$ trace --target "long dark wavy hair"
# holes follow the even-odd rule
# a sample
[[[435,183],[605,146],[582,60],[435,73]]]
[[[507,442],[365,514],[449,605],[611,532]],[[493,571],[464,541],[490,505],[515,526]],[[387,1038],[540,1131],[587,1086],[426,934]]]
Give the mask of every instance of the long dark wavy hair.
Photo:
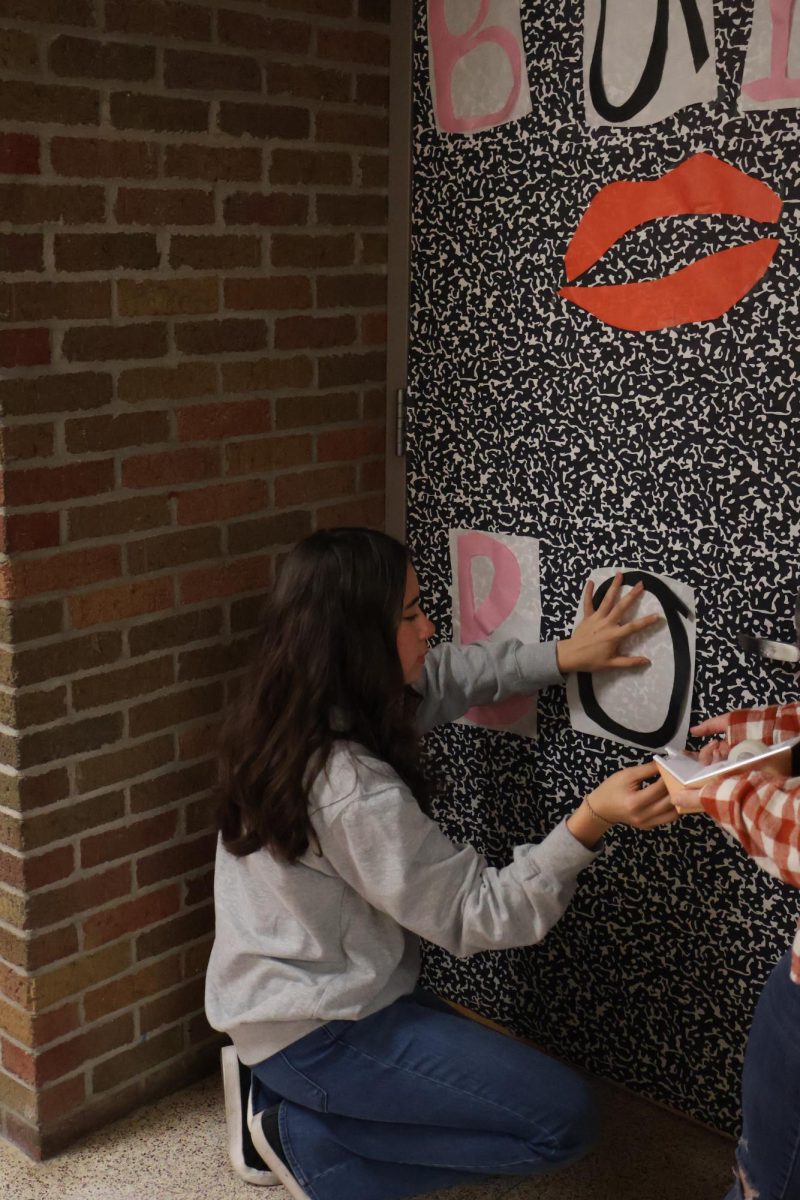
[[[401,618],[408,560],[405,548],[389,535],[361,528],[340,528],[315,533],[294,547],[284,561],[276,584],[266,603],[262,640],[249,677],[228,714],[221,733],[219,826],[226,849],[240,857],[264,848],[285,861],[295,862],[313,841],[308,806],[310,784],[327,761],[335,740],[343,737],[359,743],[394,768],[424,806],[426,793],[418,762],[418,747],[413,721],[416,699],[405,685],[396,645],[397,628]]]

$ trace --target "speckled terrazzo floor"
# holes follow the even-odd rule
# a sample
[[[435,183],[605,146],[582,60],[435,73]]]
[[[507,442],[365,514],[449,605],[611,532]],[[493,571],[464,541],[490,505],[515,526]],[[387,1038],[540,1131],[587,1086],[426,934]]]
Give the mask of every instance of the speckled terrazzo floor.
[[[44,1164],[32,1163],[14,1148],[0,1142],[0,1200],[248,1200],[291,1200],[283,1188],[265,1189],[250,1187],[232,1174],[226,1156],[221,1084],[217,1078],[210,1078],[106,1128]],[[598,1152],[578,1166],[544,1180],[515,1182],[505,1178],[438,1193],[435,1200],[688,1200],[722,1200],[730,1184],[733,1143],[606,1084],[597,1085],[606,1128]]]

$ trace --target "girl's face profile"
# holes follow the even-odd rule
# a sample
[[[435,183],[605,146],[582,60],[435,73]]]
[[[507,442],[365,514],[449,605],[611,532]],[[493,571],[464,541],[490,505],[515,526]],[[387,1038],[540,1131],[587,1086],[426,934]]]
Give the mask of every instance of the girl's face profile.
[[[397,632],[397,648],[405,684],[412,684],[418,681],[422,675],[425,656],[428,649],[427,640],[435,634],[435,627],[428,619],[420,607],[419,586],[413,566],[409,563],[407,570],[402,612]]]

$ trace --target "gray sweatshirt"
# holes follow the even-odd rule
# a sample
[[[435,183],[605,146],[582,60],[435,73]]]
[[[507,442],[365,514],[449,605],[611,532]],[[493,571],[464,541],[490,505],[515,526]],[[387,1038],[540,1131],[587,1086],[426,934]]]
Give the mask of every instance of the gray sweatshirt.
[[[215,872],[216,933],[206,980],[206,1010],[211,1026],[230,1035],[243,1062],[254,1065],[329,1021],[365,1018],[413,990],[418,978],[420,936],[462,958],[481,951],[533,944],[541,940],[565,910],[573,894],[578,873],[597,856],[572,837],[563,820],[540,844],[517,846],[511,863],[502,869],[491,868],[473,848],[452,843],[420,808],[413,795],[390,767],[356,743],[341,740],[311,787],[310,816],[318,844],[294,864],[283,863],[264,850],[237,858],[218,843]],[[556,664],[555,643],[527,645],[515,641],[499,644],[478,643],[461,648],[444,643],[429,652],[419,689],[422,699],[417,718],[422,732],[460,716],[474,704],[487,704],[563,681]]]

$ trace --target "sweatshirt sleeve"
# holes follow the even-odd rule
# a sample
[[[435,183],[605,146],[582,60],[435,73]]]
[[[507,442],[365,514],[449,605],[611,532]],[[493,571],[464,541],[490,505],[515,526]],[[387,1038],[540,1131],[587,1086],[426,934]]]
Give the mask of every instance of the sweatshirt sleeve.
[[[480,951],[530,945],[540,941],[563,913],[575,892],[577,874],[598,856],[578,843],[562,821],[540,844],[518,846],[508,867],[493,869],[472,847],[453,844],[434,821],[423,814],[410,791],[399,783],[364,795],[346,805],[326,829],[324,852],[331,865],[361,897],[411,931],[462,958]]]
[[[416,689],[423,695],[416,718],[419,731],[423,733],[439,724],[457,719],[475,705],[496,703],[511,695],[530,694],[553,684],[563,683],[564,679],[557,665],[556,642],[525,644],[516,639],[503,642],[478,642],[459,647],[451,643],[443,643],[430,650],[426,658],[424,674]]]

